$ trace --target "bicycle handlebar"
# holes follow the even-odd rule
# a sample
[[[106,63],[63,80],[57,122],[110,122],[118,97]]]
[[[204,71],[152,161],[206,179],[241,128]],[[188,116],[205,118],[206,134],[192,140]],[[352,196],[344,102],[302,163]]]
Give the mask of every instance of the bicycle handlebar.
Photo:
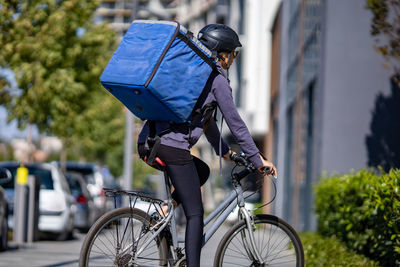
[[[246,176],[252,172],[254,172],[258,170],[247,158],[242,151],[239,153],[234,153],[230,155],[231,160],[235,162],[238,165],[244,166],[246,168],[241,171],[232,175],[234,179],[238,180],[239,181]],[[265,172],[269,172],[270,168],[271,167],[265,167],[264,170],[261,171]]]

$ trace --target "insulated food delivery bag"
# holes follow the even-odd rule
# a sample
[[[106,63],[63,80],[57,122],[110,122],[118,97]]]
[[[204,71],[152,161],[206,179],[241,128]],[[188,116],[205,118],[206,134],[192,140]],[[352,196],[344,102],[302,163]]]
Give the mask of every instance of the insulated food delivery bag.
[[[138,20],[133,22],[105,69],[100,79],[103,86],[140,119],[181,123],[190,121],[192,112],[199,97],[210,75],[215,67],[215,63],[209,50],[205,47],[188,31],[178,23],[166,21],[150,21]]]

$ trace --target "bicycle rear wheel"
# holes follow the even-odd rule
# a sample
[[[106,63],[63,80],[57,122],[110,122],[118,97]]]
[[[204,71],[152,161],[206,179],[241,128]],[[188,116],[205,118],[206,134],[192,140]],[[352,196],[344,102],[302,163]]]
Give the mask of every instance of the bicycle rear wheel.
[[[237,223],[225,234],[218,247],[215,258],[214,265],[219,267],[226,266],[291,266],[301,267],[304,266],[304,254],[302,245],[300,239],[294,229],[284,221],[272,215],[258,215],[254,217],[253,233],[255,240],[255,245],[264,263],[259,262],[254,254],[250,245],[249,234],[246,223],[243,219]]]
[[[155,220],[146,213],[138,209],[121,208],[111,211],[102,216],[92,227],[88,233],[82,247],[80,257],[80,267],[105,266],[167,266],[168,249],[166,238],[159,234],[140,254],[137,254],[141,249],[145,243],[153,237],[152,231],[150,231],[150,227],[155,224]]]

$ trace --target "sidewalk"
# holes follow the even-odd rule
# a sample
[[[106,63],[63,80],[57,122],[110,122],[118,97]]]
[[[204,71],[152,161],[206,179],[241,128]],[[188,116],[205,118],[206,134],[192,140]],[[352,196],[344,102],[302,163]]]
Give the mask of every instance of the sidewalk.
[[[34,267],[74,267],[78,266],[79,256],[82,243],[85,237],[85,235],[79,233],[75,233],[75,239],[67,241],[40,241],[18,248],[12,247],[8,250],[4,252],[0,252],[0,266],[3,267],[27,267],[25,266]],[[202,250],[201,265],[203,267],[212,267],[215,254],[219,242],[222,238],[223,234],[227,231],[228,227],[223,225],[210,240]]]
[[[64,241],[41,241],[28,244],[18,248],[12,247],[8,250],[0,253],[0,266],[9,267],[13,266],[17,267],[30,266],[34,267],[61,266],[78,266],[78,263],[80,248],[84,238],[84,235],[79,234],[75,234],[76,238],[74,240]]]

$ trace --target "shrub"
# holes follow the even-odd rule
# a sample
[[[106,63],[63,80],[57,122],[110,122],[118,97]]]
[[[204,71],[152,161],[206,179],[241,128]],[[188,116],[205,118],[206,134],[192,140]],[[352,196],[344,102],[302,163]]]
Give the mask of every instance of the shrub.
[[[352,249],[380,262],[383,266],[400,266],[400,260],[400,170],[392,170],[388,173],[384,173],[379,175],[372,171],[364,170],[356,172],[341,176],[337,176],[322,180],[315,188],[316,196],[316,212],[318,220],[318,229],[323,235],[336,236],[345,243]]]
[[[310,267],[318,267],[322,266],[339,267],[339,266],[346,267],[356,266],[371,267],[379,266],[378,263],[371,260],[348,249],[345,244],[342,243],[337,239],[333,237],[324,237],[317,233],[307,232],[309,233],[301,233],[300,235],[303,245],[305,256],[305,266]]]

